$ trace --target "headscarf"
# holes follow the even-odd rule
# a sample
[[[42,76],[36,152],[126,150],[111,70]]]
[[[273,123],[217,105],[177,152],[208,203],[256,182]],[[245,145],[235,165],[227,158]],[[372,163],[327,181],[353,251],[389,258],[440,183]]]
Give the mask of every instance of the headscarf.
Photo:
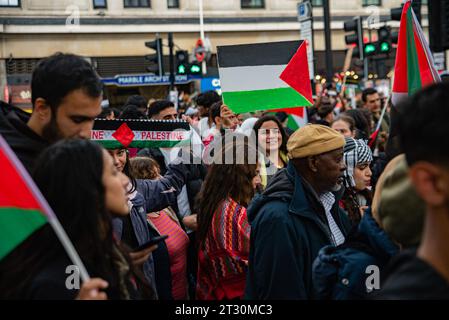
[[[344,171],[345,181],[345,186],[348,188],[354,188],[356,184],[354,178],[354,170],[357,165],[363,163],[369,163],[373,161],[372,151],[371,150],[364,140],[357,140],[353,138],[346,138],[346,144],[344,148],[344,159],[346,166],[346,170]]]

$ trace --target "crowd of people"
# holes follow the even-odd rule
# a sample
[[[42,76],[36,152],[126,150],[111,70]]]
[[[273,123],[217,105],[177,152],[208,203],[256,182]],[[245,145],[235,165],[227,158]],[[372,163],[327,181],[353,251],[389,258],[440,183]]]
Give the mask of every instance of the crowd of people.
[[[449,299],[449,250],[445,247],[449,237],[449,159],[446,118],[449,87],[447,83],[434,84],[394,107],[374,88],[365,88],[356,107],[352,108],[342,92],[333,97],[324,87],[307,113],[310,123],[295,131],[286,126],[287,113],[270,111],[235,114],[215,91],[203,92],[179,109],[170,101],[130,96],[122,108],[102,107],[102,83],[90,64],[76,55],[59,53],[42,60],[33,72],[31,87],[33,112],[29,114],[4,102],[0,102],[0,133],[28,171],[53,210],[72,242],[91,278],[76,289],[66,287],[66,268],[72,263],[49,223],[44,225],[0,261],[0,299],[150,299],[154,300],[311,299],[341,300],[354,299]],[[89,139],[95,118],[115,119],[182,120],[189,123],[201,146],[201,154],[191,153],[198,160],[187,163],[172,160],[182,147],[126,148],[105,149]],[[163,235],[169,236],[163,241],[147,246],[149,241]]]

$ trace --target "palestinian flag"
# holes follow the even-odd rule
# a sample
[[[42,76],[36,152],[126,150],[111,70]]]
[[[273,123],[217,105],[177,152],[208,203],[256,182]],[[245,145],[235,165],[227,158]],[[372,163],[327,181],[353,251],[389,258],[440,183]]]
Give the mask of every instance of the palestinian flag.
[[[223,99],[224,103],[236,113],[299,107],[311,106],[313,102],[308,66],[306,45],[305,41],[289,41],[281,42],[225,46],[217,46],[219,70]]]
[[[287,127],[292,130],[295,131],[300,128],[308,124],[307,110],[306,112],[305,108],[302,108],[303,111],[301,116],[294,114],[289,114],[288,117],[287,123]]]
[[[153,148],[160,147],[169,148],[177,146],[181,146],[190,144],[191,136],[191,131],[190,126],[187,122],[183,121],[151,120],[138,120],[120,119],[114,120],[96,119],[91,134],[91,140],[98,142],[107,149],[128,148],[143,148],[148,147]]]
[[[0,188],[0,260],[10,253],[16,247],[25,240],[33,233],[47,223],[48,218],[47,216],[46,203],[42,196],[27,172],[4,139],[0,135],[0,181],[2,181]]]
[[[441,81],[439,75],[434,66],[432,55],[427,42],[411,5],[411,1],[407,1],[404,5],[400,23],[398,43],[395,66],[395,70],[393,86],[392,102],[395,106],[399,101],[405,97],[411,96],[422,88],[433,83]]]

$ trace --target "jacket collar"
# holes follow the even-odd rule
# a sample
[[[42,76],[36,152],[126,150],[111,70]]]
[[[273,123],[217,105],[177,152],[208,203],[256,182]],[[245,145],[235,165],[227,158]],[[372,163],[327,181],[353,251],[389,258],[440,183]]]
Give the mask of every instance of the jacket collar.
[[[294,167],[292,162],[290,161],[287,166],[287,176],[294,186],[294,190],[292,198],[289,207],[289,211],[295,214],[307,217],[315,220],[317,218],[315,213],[311,210],[309,202],[306,196],[306,192],[310,192],[310,190],[305,190],[303,183],[303,180]]]
[[[308,198],[305,194],[309,194],[311,198],[315,199],[317,203],[322,207],[321,201],[318,195],[312,188],[309,183],[305,180],[299,175],[294,167],[292,162],[290,161],[287,166],[287,175],[289,179],[294,186],[293,196],[290,203],[289,210],[294,213],[304,216],[307,216],[314,219],[316,218],[316,213],[312,211]],[[335,202],[334,206],[338,204],[344,192],[343,186],[339,191],[333,193],[335,197]]]

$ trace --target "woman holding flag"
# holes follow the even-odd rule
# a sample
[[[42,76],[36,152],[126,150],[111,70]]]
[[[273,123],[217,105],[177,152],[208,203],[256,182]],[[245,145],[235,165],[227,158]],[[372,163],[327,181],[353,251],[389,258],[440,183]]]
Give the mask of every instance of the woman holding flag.
[[[79,275],[50,225],[46,224],[31,235],[0,262],[0,298],[9,299],[66,299],[89,298],[127,299],[154,298],[155,294],[148,285],[142,273],[133,266],[129,254],[114,237],[111,217],[129,214],[128,200],[126,187],[129,181],[127,177],[117,170],[110,155],[98,145],[86,140],[72,140],[60,142],[48,148],[37,161],[36,169],[33,175],[34,180],[56,215],[68,235],[86,268],[90,276],[100,278],[105,280],[96,279],[86,282],[80,290],[79,285]],[[104,293],[100,293],[98,289],[104,289]]]

